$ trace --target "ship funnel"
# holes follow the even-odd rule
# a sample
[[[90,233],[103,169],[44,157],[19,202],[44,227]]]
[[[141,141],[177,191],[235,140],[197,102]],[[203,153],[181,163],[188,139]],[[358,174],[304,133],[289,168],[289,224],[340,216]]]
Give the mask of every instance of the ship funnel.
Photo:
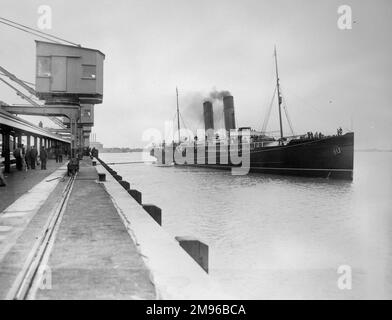
[[[204,122],[206,134],[208,137],[208,139],[211,139],[213,136],[214,126],[213,111],[213,107],[212,102],[209,101],[205,101],[203,104]]]
[[[233,96],[225,96],[224,98],[223,96],[224,114],[224,118],[226,132],[236,128],[235,122],[234,105]]]

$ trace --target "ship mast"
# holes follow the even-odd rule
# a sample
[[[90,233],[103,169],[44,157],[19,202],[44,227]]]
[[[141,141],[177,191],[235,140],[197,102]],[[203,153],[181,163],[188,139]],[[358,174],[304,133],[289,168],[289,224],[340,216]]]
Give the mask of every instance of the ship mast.
[[[178,89],[176,86],[176,93],[177,109],[177,123],[178,137],[178,141],[180,144],[180,119],[179,106],[178,93]]]
[[[276,81],[278,100],[279,117],[280,127],[280,135],[282,139],[283,137],[283,132],[282,121],[281,110],[282,98],[280,92],[280,88],[278,71],[277,54],[276,47],[275,45],[274,50],[275,63],[276,75]]]

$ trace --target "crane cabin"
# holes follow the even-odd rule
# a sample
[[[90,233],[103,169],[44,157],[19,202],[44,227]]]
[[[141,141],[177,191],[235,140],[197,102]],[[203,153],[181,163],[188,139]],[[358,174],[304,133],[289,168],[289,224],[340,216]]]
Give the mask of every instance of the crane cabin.
[[[103,97],[103,62],[106,56],[99,50],[81,47],[41,41],[36,41],[36,91],[40,100],[45,100],[45,104],[98,104],[102,103]]]

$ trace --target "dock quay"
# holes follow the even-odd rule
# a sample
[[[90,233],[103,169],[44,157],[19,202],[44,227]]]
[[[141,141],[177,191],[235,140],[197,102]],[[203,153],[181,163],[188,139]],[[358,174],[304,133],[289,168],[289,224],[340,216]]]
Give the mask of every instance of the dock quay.
[[[143,203],[142,192],[130,181],[125,181],[98,157],[98,150],[91,146],[90,138],[94,124],[95,106],[103,103],[103,76],[105,54],[98,49],[85,47],[35,29],[34,35],[45,40],[35,40],[35,83],[26,82],[4,67],[0,65],[1,81],[24,100],[24,104],[0,102],[0,271],[0,299],[21,300],[74,299],[212,299],[226,297],[208,274],[208,245],[188,235],[169,235],[164,229],[164,211],[154,203]],[[43,127],[42,121],[37,125],[26,120],[23,116],[47,117],[55,126]],[[30,33],[33,29],[7,24],[11,27]],[[36,167],[40,161],[41,170]]]
[[[130,189],[131,183],[120,183],[119,178],[112,175],[108,166],[98,159],[84,158],[80,162],[79,172],[74,176],[68,176],[65,163],[57,164],[52,160],[48,162],[48,171],[32,170],[25,172],[13,171],[7,178],[7,187],[2,189],[0,196],[1,201],[0,226],[0,299],[183,299],[211,299],[224,297],[218,286],[205,271],[206,267],[201,267],[183,248],[187,246],[180,243],[160,226],[151,208],[158,207],[151,205],[143,205]],[[8,195],[6,190],[15,184],[26,189],[14,194],[14,198]]]
[[[292,317],[298,304],[300,315],[312,314],[300,300],[324,303],[328,300],[392,300],[392,61],[391,57],[392,1],[289,1],[226,0],[76,1],[1,0],[0,29],[1,38],[0,63],[0,294],[1,314],[5,320],[5,306],[14,318],[19,312],[73,318],[86,308],[86,317],[118,316],[123,305],[126,320],[211,319],[251,319],[264,316],[269,306],[274,317],[286,311]],[[50,314],[46,306],[70,304]],[[289,305],[280,309],[275,299]]]

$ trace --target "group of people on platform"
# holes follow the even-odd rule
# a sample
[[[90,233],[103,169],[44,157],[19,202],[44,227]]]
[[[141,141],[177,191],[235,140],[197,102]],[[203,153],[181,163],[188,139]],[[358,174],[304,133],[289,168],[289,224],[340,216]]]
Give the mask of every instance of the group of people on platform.
[[[49,156],[49,150],[43,146],[41,146],[39,154],[36,146],[29,146],[25,149],[23,144],[19,144],[14,150],[13,153],[15,160],[17,170],[22,171],[24,168],[27,172],[28,169],[35,169],[36,165],[40,165],[42,170],[46,170],[47,160]],[[54,154],[56,159],[56,163],[60,163],[63,162],[63,153],[60,147],[56,147],[54,150]]]
[[[18,144],[13,153],[15,160],[16,169],[19,171],[25,170],[36,169],[36,166],[40,166],[42,171],[47,169],[47,161],[49,157],[49,150],[43,146],[41,146],[39,154],[36,146],[29,146],[28,145],[26,149],[23,144]],[[63,163],[63,149],[59,146],[51,149],[55,156],[56,163]],[[5,177],[0,169],[0,186],[6,186]]]
[[[94,146],[91,150],[90,148],[90,146],[87,151],[88,151],[88,153],[91,157],[95,157],[98,158],[98,151]]]
[[[46,165],[48,157],[48,152],[44,146],[41,147],[39,154],[37,148],[34,146],[31,147],[29,146],[25,149],[23,144],[19,144],[13,152],[16,164],[16,169],[20,171],[24,170],[35,169],[37,165],[41,165],[41,170],[46,170]]]

